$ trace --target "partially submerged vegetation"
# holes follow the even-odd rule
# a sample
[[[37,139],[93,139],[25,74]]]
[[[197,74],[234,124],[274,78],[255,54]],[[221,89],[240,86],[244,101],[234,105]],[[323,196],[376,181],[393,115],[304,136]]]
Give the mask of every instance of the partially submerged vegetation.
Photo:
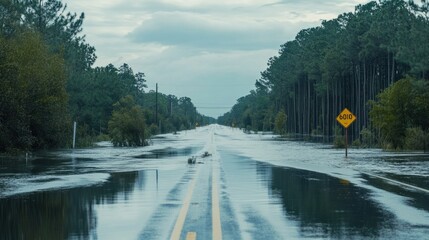
[[[323,21],[320,26],[300,31],[294,40],[282,45],[278,55],[269,60],[267,69],[263,71],[254,91],[238,100],[237,104],[227,113],[218,119],[222,124],[244,128],[248,131],[273,131],[282,135],[300,136],[304,138],[320,137],[339,146],[344,143],[344,132],[335,121],[336,116],[345,106],[355,113],[357,120],[349,129],[350,141],[356,146],[378,146],[388,149],[425,149],[429,142],[429,56],[429,3],[398,0],[380,0],[357,6],[355,12],[342,14],[335,19]],[[113,143],[118,146],[138,146],[146,144],[146,140],[150,135],[187,129],[213,122],[211,118],[200,115],[189,98],[146,91],[146,78],[143,72],[135,73],[129,65],[94,67],[96,56],[94,47],[87,43],[81,33],[84,14],[78,15],[68,12],[60,0],[30,1],[19,0],[0,3],[0,131],[0,152],[17,152],[29,150],[72,146],[72,122],[77,121],[77,146],[88,146],[97,140],[113,139]]]
[[[371,107],[370,116],[374,129],[379,137],[378,142],[383,148],[392,149],[401,149],[426,150],[426,143],[429,143],[429,82],[426,80],[416,80],[410,77],[408,77],[398,81],[379,94],[376,101],[370,101]]]
[[[16,152],[49,148],[70,147],[72,140],[72,122],[77,121],[77,146],[90,146],[96,139],[105,139],[109,134],[116,146],[128,146],[145,145],[145,140],[151,134],[155,134],[193,128],[198,124],[204,125],[214,120],[198,113],[191,100],[186,97],[179,98],[173,95],[152,92],[145,92],[146,84],[145,74],[141,72],[135,73],[131,67],[125,63],[117,67],[111,64],[104,67],[93,67],[96,59],[95,49],[87,43],[81,33],[84,14],[67,13],[66,6],[59,0],[20,0],[16,1],[1,1],[0,8],[0,152]]]
[[[378,146],[388,149],[424,149],[429,136],[429,100],[428,95],[429,63],[429,4],[426,0],[417,3],[400,0],[380,0],[357,6],[355,12],[341,14],[335,19],[322,21],[322,26],[301,30],[294,39],[282,45],[278,55],[269,59],[267,69],[261,73],[261,78],[256,81],[256,89],[246,96],[240,98],[230,111],[218,119],[219,123],[255,131],[273,131],[279,134],[310,138],[314,136],[322,136],[325,142],[333,142],[340,147],[344,144],[344,131],[336,121],[336,117],[344,108],[348,108],[357,116],[357,120],[348,128],[349,142],[353,142],[355,146]]]

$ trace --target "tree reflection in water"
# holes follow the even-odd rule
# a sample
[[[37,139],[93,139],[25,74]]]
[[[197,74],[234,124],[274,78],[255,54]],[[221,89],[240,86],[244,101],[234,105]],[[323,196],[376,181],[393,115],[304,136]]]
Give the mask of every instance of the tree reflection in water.
[[[331,237],[338,238],[355,236],[374,237],[385,235],[387,231],[395,229],[395,220],[392,214],[382,209],[376,202],[372,200],[369,191],[355,186],[346,180],[315,172],[289,168],[272,167],[271,174],[272,178],[271,185],[272,193],[281,198],[283,206],[286,216],[295,220],[299,223],[301,234],[308,237]]]
[[[0,219],[1,239],[65,239],[69,238],[80,239],[86,239],[95,234],[97,223],[97,217],[94,210],[95,205],[100,204],[110,204],[114,203],[121,197],[128,198],[128,195],[133,191],[135,187],[144,183],[144,171],[140,172],[113,173],[107,182],[99,185],[87,187],[82,187],[57,191],[47,191],[9,197],[0,199]]]

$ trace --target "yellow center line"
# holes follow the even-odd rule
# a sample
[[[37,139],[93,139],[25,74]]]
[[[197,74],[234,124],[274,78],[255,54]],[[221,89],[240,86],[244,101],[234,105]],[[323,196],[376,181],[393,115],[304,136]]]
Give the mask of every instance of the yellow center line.
[[[213,231],[212,236],[213,240],[221,240],[222,238],[221,222],[220,217],[219,196],[218,185],[217,181],[217,176],[215,171],[215,167],[212,165],[213,172],[212,173],[212,225]]]
[[[196,236],[197,236],[196,232],[188,232],[186,238],[186,240],[196,240]]]
[[[188,191],[186,197],[184,201],[175,225],[172,233],[170,239],[173,240],[179,240],[185,220],[190,204],[194,188],[195,188],[196,183],[197,173],[196,173],[188,189]]]

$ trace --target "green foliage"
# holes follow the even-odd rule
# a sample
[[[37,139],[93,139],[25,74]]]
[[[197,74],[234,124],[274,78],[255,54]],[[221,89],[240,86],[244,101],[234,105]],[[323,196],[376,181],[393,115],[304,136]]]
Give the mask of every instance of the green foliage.
[[[428,130],[429,104],[428,98],[429,84],[425,81],[418,81],[410,77],[408,77],[395,83],[377,96],[377,101],[372,101],[370,115],[373,125],[380,130],[381,136],[381,144],[387,148],[399,149],[412,147],[412,144],[406,144],[407,140],[412,132],[418,135],[415,127],[422,129],[422,131]]]
[[[387,121],[392,125],[380,127],[384,124],[381,120],[370,121],[368,101],[374,101],[379,93],[407,75],[417,79],[429,79],[429,43],[428,38],[429,30],[428,5],[426,1],[416,4],[401,0],[386,0],[384,1],[372,1],[356,7],[354,12],[341,14],[335,19],[323,21],[320,26],[301,30],[292,41],[287,42],[282,45],[277,56],[271,57],[268,61],[268,68],[261,73],[261,78],[256,81],[256,90],[238,100],[231,110],[218,120],[221,124],[243,127],[250,126],[258,130],[275,130],[275,114],[282,108],[288,117],[286,124],[286,131],[297,136],[309,136],[315,133],[322,135],[329,141],[335,140],[335,145],[343,145],[343,141],[336,132],[336,116],[347,106],[358,118],[348,130],[349,141],[352,142],[358,139],[365,146],[370,142],[377,145],[376,141],[361,139],[364,128],[384,132],[376,135],[382,137],[376,140],[382,141],[395,148],[404,146],[405,128],[412,126],[421,126],[424,130],[429,127],[428,105],[423,103],[429,102],[429,91],[417,94],[415,98],[408,98],[405,90],[394,93],[399,98],[390,100],[394,105],[394,101],[406,103],[395,118],[402,121],[397,121],[389,115]],[[426,83],[420,82],[421,88],[413,88],[413,94],[425,88]],[[377,111],[392,111],[383,107]],[[413,119],[406,119],[412,114]],[[379,127],[372,127],[375,122]],[[367,134],[367,138],[374,138]]]
[[[117,68],[111,64],[104,67],[91,68],[96,59],[95,49],[85,42],[85,37],[81,35],[84,14],[68,13],[66,7],[60,0],[28,1],[0,1],[0,147],[0,151],[23,150],[34,148],[42,148],[70,146],[71,138],[71,119],[78,122],[77,146],[91,146],[97,135],[107,134],[109,118],[112,123],[112,134],[118,145],[144,145],[144,138],[139,133],[134,135],[130,133],[132,128],[142,131],[142,122],[134,122],[130,117],[137,116],[139,120],[144,117],[148,125],[161,126],[153,134],[192,128],[197,125],[203,125],[213,122],[213,119],[198,114],[191,100],[185,97],[180,99],[171,95],[145,93],[146,82],[144,73],[139,72],[135,74],[130,66],[125,63]],[[128,101],[128,94],[135,100],[135,105],[129,109],[115,110],[114,103]],[[155,117],[155,101],[157,95],[159,104],[157,117]],[[121,129],[117,124],[121,122],[127,125]]]
[[[76,137],[76,145],[75,147],[79,148],[92,147],[94,144],[94,139],[96,139],[95,133],[91,131],[89,125],[83,123],[81,124],[77,124]]]
[[[65,13],[66,7],[58,0],[48,0],[46,1],[1,1],[0,6],[0,37],[1,41],[0,68],[1,75],[0,128],[0,151],[7,151],[11,148],[23,150],[57,147],[62,147],[71,142],[71,125],[67,109],[68,95],[65,88],[70,79],[75,63],[87,66],[91,65],[95,60],[94,49],[83,42],[85,38],[76,36],[81,30],[83,15],[79,17],[75,14]]]
[[[339,148],[345,148],[345,137],[342,133],[343,130],[340,127],[336,126],[335,129],[334,146],[334,147]]]
[[[287,117],[284,111],[282,110],[278,112],[275,119],[275,132],[279,134],[285,134],[286,132],[286,125]]]
[[[272,106],[270,106],[269,97],[267,92],[260,90],[262,91],[251,91],[250,94],[237,100],[237,102],[231,111],[218,118],[218,123],[226,125],[231,126],[242,128],[255,131],[272,131],[274,123],[274,111]]]
[[[360,139],[357,139],[353,141],[351,145],[354,147],[358,148],[362,147],[362,141],[361,143]]]
[[[123,64],[119,69],[111,64],[105,67],[98,67],[94,69],[87,70],[80,81],[70,91],[71,93],[69,105],[73,113],[73,118],[82,123],[88,124],[91,130],[95,130],[103,132],[106,132],[108,121],[112,113],[113,108],[113,104],[117,102],[122,98],[129,94],[133,96],[136,99],[141,98],[143,92],[137,89],[137,81],[144,82],[144,79],[137,79],[141,77],[141,73],[134,75],[132,69],[127,64]]]
[[[403,142],[405,135],[405,131],[409,122],[412,109],[409,100],[412,99],[411,94],[411,83],[410,79],[404,79],[399,81],[378,95],[378,101],[371,101],[372,108],[370,112],[371,120],[375,127],[380,129],[383,137],[382,142],[392,143],[394,149],[403,147]]]
[[[153,124],[151,124],[149,128],[149,134],[151,135],[155,135],[159,134],[159,129],[157,125]]]
[[[410,150],[426,150],[426,148],[429,143],[429,134],[424,132],[421,128],[417,127],[413,127],[415,128],[407,128],[406,130],[404,144],[404,148]]]
[[[31,32],[25,32],[18,36],[8,39],[0,38],[1,53],[0,66],[0,94],[1,98],[0,105],[0,151],[4,151],[11,147],[24,150],[63,146],[66,142],[66,136],[71,133],[69,129],[70,123],[67,111],[67,95],[65,88],[66,79],[64,66],[64,62],[59,54],[51,54],[38,34]]]
[[[114,108],[111,119],[108,124],[109,131],[109,135],[111,136],[114,146],[142,146],[146,145],[145,134],[145,128],[146,128],[144,115],[143,111],[140,106],[136,104],[132,96],[128,95],[120,100],[120,101],[114,104]]]
[[[361,136],[360,147],[373,147],[376,142],[376,138],[373,132],[367,128],[363,128],[360,133]]]

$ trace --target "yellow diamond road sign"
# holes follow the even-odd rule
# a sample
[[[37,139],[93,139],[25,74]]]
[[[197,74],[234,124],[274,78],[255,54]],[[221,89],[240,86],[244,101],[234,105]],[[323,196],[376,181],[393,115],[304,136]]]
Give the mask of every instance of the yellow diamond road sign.
[[[352,113],[346,108],[337,116],[336,120],[345,128],[348,128],[352,122],[353,123],[356,119],[356,116]]]

